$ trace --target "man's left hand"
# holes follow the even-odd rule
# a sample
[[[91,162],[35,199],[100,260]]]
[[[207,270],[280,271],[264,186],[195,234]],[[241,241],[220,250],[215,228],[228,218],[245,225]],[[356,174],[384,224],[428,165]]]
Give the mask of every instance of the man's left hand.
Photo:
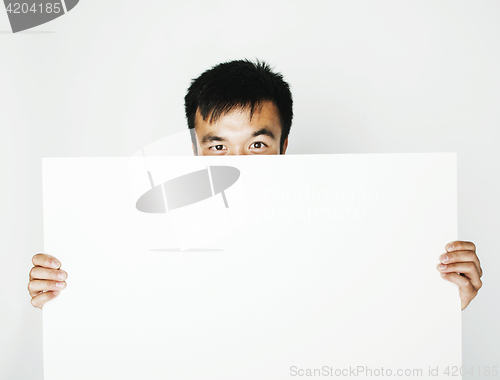
[[[479,290],[482,286],[481,278],[483,273],[479,260],[476,254],[476,247],[473,242],[459,241],[454,241],[446,245],[446,252],[439,257],[441,262],[438,266],[438,269],[441,273],[442,277],[447,280],[458,285],[461,301],[462,310],[464,310],[468,305],[476,296]]]

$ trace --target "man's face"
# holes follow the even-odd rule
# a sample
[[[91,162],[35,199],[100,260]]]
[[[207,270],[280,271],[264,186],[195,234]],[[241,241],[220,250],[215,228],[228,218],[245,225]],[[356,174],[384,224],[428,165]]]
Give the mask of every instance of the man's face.
[[[209,124],[209,118],[205,121],[197,109],[195,120],[195,127],[198,155],[241,155],[262,154],[266,155],[279,154],[284,154],[287,147],[288,137],[284,142],[283,149],[280,153],[281,126],[278,109],[272,101],[265,101],[255,108],[251,120],[250,117],[250,108],[235,109],[226,114],[221,116],[216,122]]]

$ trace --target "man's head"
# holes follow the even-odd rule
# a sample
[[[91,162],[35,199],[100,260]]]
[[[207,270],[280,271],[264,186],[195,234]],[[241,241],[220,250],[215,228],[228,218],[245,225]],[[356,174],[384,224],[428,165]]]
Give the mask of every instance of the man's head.
[[[281,74],[273,72],[266,63],[258,61],[254,63],[247,60],[238,60],[220,64],[205,72],[193,81],[185,98],[185,108],[188,125],[192,132],[194,153],[198,155],[243,154],[285,154],[293,116],[293,103],[289,86],[283,79]]]

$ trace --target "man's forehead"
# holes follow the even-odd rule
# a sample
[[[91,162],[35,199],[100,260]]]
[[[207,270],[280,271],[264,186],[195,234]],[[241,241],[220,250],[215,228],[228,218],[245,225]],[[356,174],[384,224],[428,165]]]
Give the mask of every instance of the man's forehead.
[[[209,124],[215,124],[222,118],[233,115],[245,117],[250,121],[257,115],[258,118],[265,108],[266,114],[271,113],[279,114],[277,107],[272,101],[262,101],[251,105],[253,104],[236,104],[220,108],[214,107],[203,115],[199,107],[197,108],[195,116],[195,124],[202,121]]]
[[[271,107],[266,106],[263,112],[257,111],[252,116],[249,109],[239,109],[233,110],[221,116],[218,120],[211,123],[208,117],[204,121],[200,113],[198,113],[195,128],[197,135],[202,143],[206,143],[212,141],[224,141],[224,137],[239,136],[242,138],[251,138],[262,135],[267,136],[272,139],[277,139],[281,134],[281,124],[278,116]]]

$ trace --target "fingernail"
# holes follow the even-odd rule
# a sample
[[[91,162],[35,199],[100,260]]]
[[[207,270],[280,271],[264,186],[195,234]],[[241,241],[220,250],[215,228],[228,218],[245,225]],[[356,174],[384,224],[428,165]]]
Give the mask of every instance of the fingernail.
[[[455,246],[451,243],[450,243],[446,245],[446,250],[449,251],[453,249],[454,247]]]
[[[448,262],[449,258],[448,255],[444,254],[440,256],[440,261],[444,263]]]
[[[55,260],[54,259],[51,263],[51,265],[52,267],[57,269],[58,267],[59,269],[59,262]]]
[[[444,277],[448,274],[446,273],[441,273],[441,276]]]
[[[52,293],[56,296],[60,294],[60,291],[56,290],[57,291],[52,291]]]
[[[57,282],[56,284],[56,288],[63,289],[65,287],[65,283],[63,282]]]
[[[65,280],[67,275],[64,271],[62,271],[58,273],[58,278],[61,280]]]
[[[440,270],[446,269],[447,265],[443,264],[439,264],[438,267]]]

